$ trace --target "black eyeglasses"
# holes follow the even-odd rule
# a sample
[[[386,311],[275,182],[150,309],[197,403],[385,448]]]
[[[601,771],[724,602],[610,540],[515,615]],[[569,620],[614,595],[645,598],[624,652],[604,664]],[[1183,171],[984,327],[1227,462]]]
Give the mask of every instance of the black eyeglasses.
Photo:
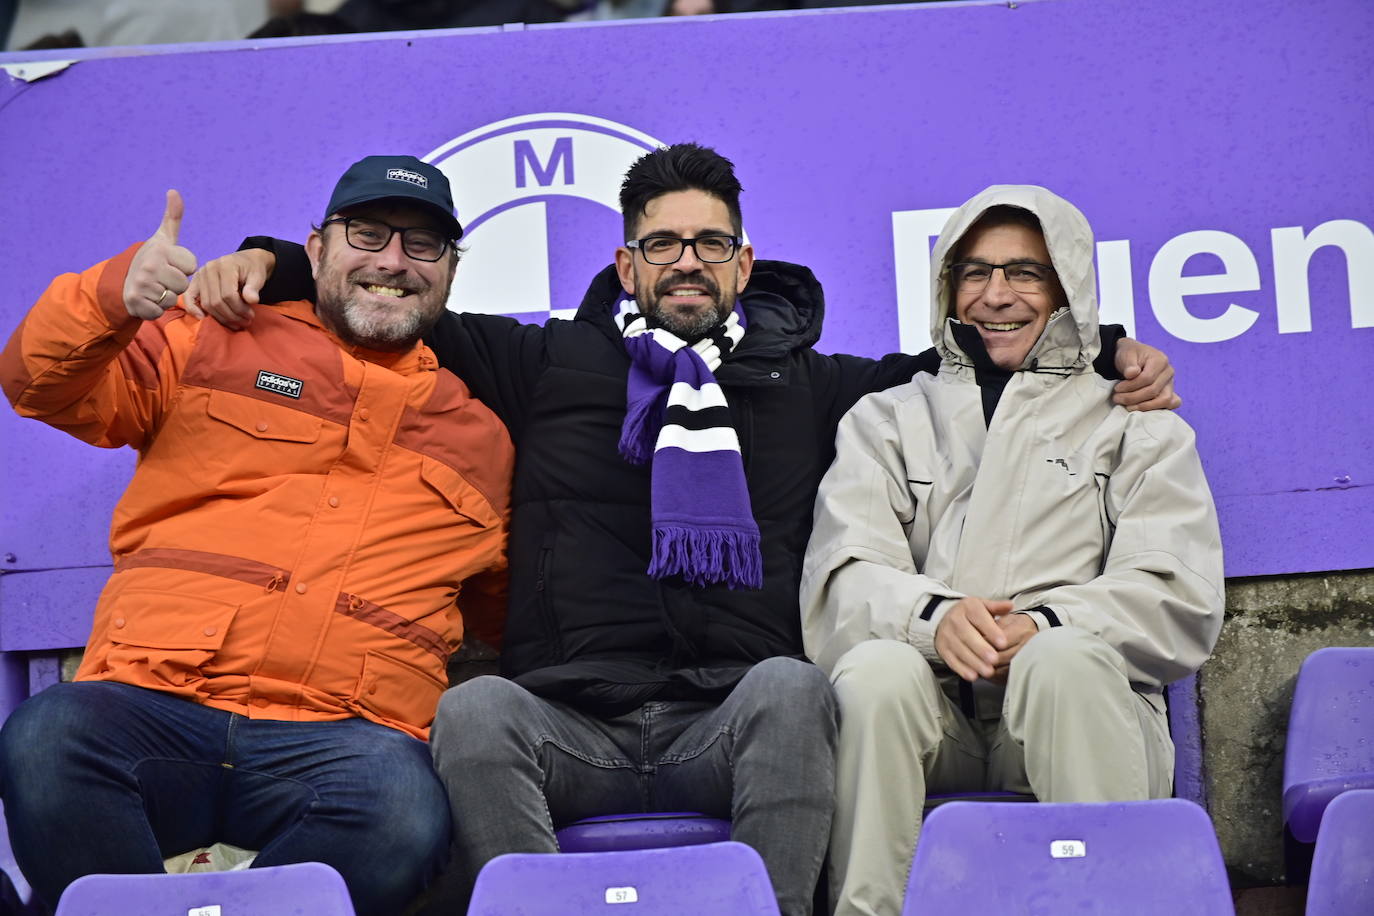
[[[1053,267],[1031,261],[1018,261],[997,264],[972,261],[953,264],[950,268],[950,273],[956,288],[961,292],[973,293],[980,292],[988,285],[995,270],[1001,269],[1008,284],[1014,290],[1020,292],[1041,292],[1047,289],[1054,271]]]
[[[379,220],[363,217],[338,217],[324,220],[323,226],[339,223],[343,224],[347,243],[356,249],[375,252],[385,249],[394,234],[400,233],[402,249],[407,256],[420,261],[433,262],[442,259],[450,244],[450,240],[440,231],[419,227],[398,227]]]
[[[736,250],[743,242],[740,237],[714,234],[691,238],[681,238],[666,236],[654,236],[625,242],[626,247],[639,250],[650,265],[668,265],[676,263],[681,257],[687,246],[691,246],[697,258],[705,263],[723,263],[731,260]]]

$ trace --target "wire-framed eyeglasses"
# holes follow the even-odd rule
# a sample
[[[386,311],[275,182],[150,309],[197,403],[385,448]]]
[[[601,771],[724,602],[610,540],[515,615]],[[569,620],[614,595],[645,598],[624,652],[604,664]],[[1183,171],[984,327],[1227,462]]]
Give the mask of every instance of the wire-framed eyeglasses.
[[[1008,284],[1013,290],[1020,292],[1042,292],[1048,289],[1054,273],[1054,267],[1032,261],[1015,261],[1002,264],[993,264],[977,261],[955,263],[949,268],[954,287],[960,292],[973,293],[982,291],[989,283],[994,272],[1001,269]]]

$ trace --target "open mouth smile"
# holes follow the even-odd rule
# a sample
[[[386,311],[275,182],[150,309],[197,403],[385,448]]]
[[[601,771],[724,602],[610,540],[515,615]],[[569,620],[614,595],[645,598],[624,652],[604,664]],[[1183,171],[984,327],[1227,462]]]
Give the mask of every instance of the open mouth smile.
[[[399,299],[413,294],[412,290],[397,287],[374,284],[362,284],[362,288],[368,292],[376,295]]]

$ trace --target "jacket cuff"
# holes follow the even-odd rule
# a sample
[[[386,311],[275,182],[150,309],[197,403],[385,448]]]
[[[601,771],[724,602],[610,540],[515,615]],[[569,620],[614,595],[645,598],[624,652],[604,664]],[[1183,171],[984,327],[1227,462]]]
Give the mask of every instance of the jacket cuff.
[[[1042,630],[1062,626],[1062,620],[1055,610],[1047,606],[1042,605],[1031,609],[1016,611],[1015,613],[1023,614],[1035,621],[1038,630]]]
[[[1100,376],[1109,380],[1120,380],[1122,377],[1115,365],[1116,350],[1118,342],[1127,336],[1124,327],[1120,325],[1100,325],[1099,330],[1100,347],[1099,352],[1093,363],[1094,371]]]
[[[97,304],[109,328],[117,332],[141,326],[142,321],[129,313],[124,301],[124,286],[132,261],[145,242],[140,242],[132,245],[116,256],[108,260],[100,270],[96,287]]]
[[[239,251],[257,249],[271,252],[276,260],[273,268],[259,292],[259,302],[266,304],[290,301],[306,301],[315,302],[316,295],[314,282],[309,263],[302,247],[296,243],[280,240],[270,236],[251,236],[245,238],[239,247]]]
[[[960,598],[942,595],[933,595],[924,603],[913,617],[908,627],[907,642],[919,651],[929,661],[944,664],[934,646],[934,636],[936,629],[943,618]]]

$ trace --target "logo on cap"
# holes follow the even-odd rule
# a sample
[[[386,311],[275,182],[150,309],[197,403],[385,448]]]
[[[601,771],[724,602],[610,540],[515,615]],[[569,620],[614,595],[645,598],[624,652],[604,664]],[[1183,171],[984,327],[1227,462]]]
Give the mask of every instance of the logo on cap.
[[[422,188],[428,188],[428,179],[424,176],[414,171],[398,168],[392,168],[387,171],[387,178],[391,180],[395,180],[408,182]]]

